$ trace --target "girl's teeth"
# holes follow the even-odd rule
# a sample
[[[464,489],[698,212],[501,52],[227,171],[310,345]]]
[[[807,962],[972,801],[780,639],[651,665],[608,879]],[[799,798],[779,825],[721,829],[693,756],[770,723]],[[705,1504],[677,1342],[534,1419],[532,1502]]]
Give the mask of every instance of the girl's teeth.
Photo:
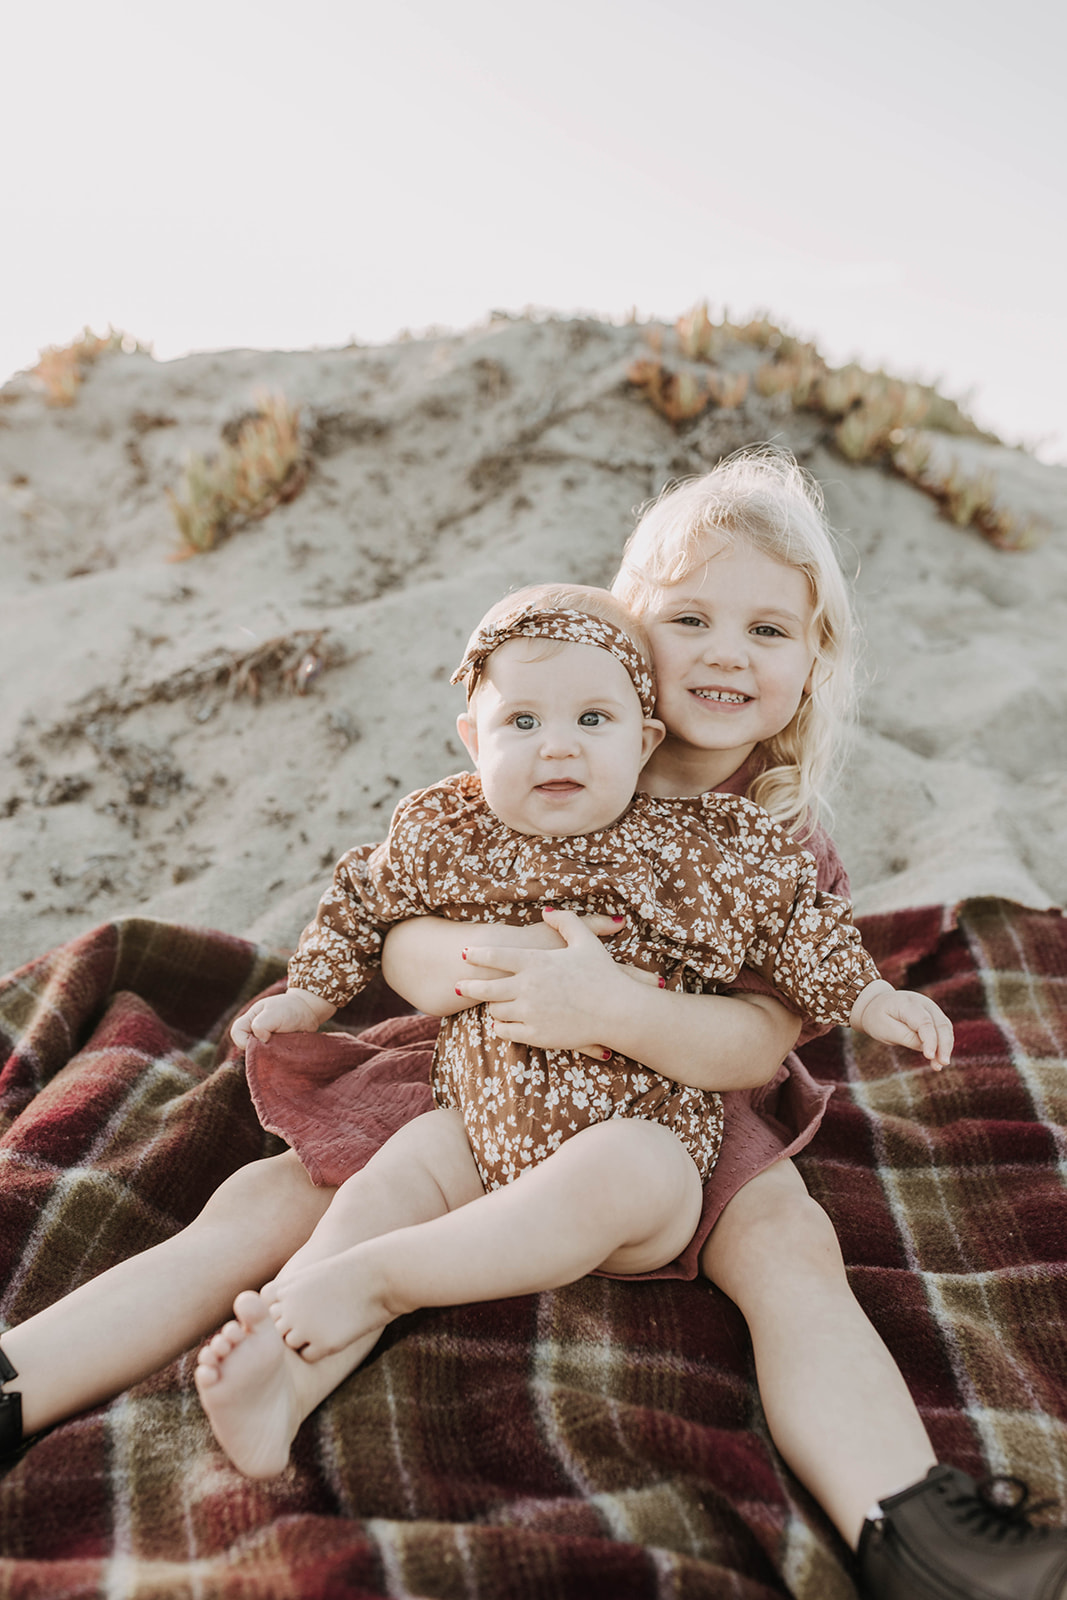
[[[722,692],[704,691],[698,690],[694,692],[701,698],[732,703],[744,703],[749,697],[742,694],[733,694]]]

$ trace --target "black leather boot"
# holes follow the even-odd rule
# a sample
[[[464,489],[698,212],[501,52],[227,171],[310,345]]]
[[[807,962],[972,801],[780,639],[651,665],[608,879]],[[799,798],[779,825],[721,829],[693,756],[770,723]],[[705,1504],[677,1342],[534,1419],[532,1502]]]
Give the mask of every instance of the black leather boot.
[[[950,1466],[936,1466],[920,1482],[881,1502],[881,1515],[865,1522],[858,1551],[861,1593],[869,1600],[1067,1600],[1067,1530],[1032,1526],[1030,1516],[1029,1491],[1024,1482],[1007,1476],[978,1483]]]
[[[0,1392],[0,1461],[14,1454],[23,1443],[21,1394],[17,1392]],[[17,1371],[0,1348],[0,1383],[6,1383],[18,1377]]]

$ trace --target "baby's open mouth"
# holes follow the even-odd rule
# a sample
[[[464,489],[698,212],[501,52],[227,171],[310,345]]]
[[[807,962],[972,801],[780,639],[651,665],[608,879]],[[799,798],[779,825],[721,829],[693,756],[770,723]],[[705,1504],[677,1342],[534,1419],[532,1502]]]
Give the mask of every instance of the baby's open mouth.
[[[743,704],[751,700],[751,696],[738,692],[715,689],[695,689],[691,691],[697,698],[728,704]]]

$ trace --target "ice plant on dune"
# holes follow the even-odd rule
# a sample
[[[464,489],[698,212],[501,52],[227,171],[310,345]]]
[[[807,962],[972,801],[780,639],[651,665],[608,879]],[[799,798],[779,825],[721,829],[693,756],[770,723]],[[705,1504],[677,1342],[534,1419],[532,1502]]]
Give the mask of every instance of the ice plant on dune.
[[[687,369],[675,370],[669,367],[660,359],[647,357],[634,360],[628,369],[627,378],[630,384],[639,389],[657,411],[674,424],[699,416],[713,400],[706,376]]]
[[[712,406],[730,410],[742,404],[749,387],[749,373],[711,365],[733,346],[768,352],[753,374],[754,389],[763,398],[786,395],[794,408],[819,414],[829,423],[828,439],[848,461],[886,466],[931,495],[949,520],[961,527],[972,526],[1000,548],[1018,550],[1032,547],[1046,532],[1042,519],[1019,514],[998,503],[994,474],[966,475],[956,461],[936,472],[924,436],[930,432],[1000,441],[981,429],[957,402],[939,393],[935,386],[893,377],[882,370],[870,371],[853,362],[834,369],[813,344],[788,333],[762,314],[743,324],[713,323],[705,300],[677,320],[673,328],[677,360],[665,358],[663,329],[649,329],[645,336],[647,351],[631,363],[626,378],[675,427],[694,420]]]
[[[183,542],[179,558],[211,549],[238,526],[265,516],[279,504],[293,500],[307,483],[307,460],[301,435],[299,406],[291,406],[282,394],[257,396],[257,410],[241,423],[234,438],[213,459],[191,453],[186,465],[183,482],[177,493],[168,489],[168,499]]]
[[[711,322],[706,300],[678,319],[675,326],[679,350],[687,359],[711,361],[721,348],[723,329]]]
[[[960,527],[975,526],[998,548],[1015,551],[1031,550],[1048,535],[1048,526],[1040,516],[1019,514],[999,501],[995,474],[989,470],[969,477],[954,456],[940,469],[935,463],[933,447],[928,435],[912,430],[903,430],[893,437],[890,444],[890,459],[894,470],[933,498],[947,518]]]
[[[645,341],[650,353],[632,361],[627,373],[628,381],[639,390],[658,412],[676,425],[697,417],[711,405],[728,411],[740,406],[748,391],[748,373],[708,369],[730,344],[737,342],[737,332],[729,323],[713,324],[705,301],[677,319],[674,328],[675,344],[682,361],[672,366],[662,358],[662,331],[650,329]]]
[[[132,353],[146,348],[130,335],[110,327],[106,335],[96,336],[89,327],[85,327],[80,338],[65,346],[48,346],[41,350],[37,364],[29,371],[44,390],[46,404],[55,407],[71,406],[88,368],[101,354],[117,352]]]

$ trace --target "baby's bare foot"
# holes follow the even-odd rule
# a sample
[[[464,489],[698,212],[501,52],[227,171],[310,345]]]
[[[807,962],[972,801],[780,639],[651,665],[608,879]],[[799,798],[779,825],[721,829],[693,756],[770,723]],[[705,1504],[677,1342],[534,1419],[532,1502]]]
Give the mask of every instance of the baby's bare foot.
[[[251,1478],[267,1478],[279,1474],[287,1464],[291,1444],[302,1418],[290,1363],[300,1360],[286,1348],[260,1295],[250,1290],[238,1295],[234,1308],[237,1320],[229,1322],[200,1352],[195,1378],[202,1403],[218,1442],[237,1468]]]
[[[371,1285],[372,1273],[360,1269],[355,1250],[316,1263],[290,1276],[288,1272],[263,1292],[280,1338],[306,1361],[315,1362],[368,1338],[372,1344],[393,1316]]]

